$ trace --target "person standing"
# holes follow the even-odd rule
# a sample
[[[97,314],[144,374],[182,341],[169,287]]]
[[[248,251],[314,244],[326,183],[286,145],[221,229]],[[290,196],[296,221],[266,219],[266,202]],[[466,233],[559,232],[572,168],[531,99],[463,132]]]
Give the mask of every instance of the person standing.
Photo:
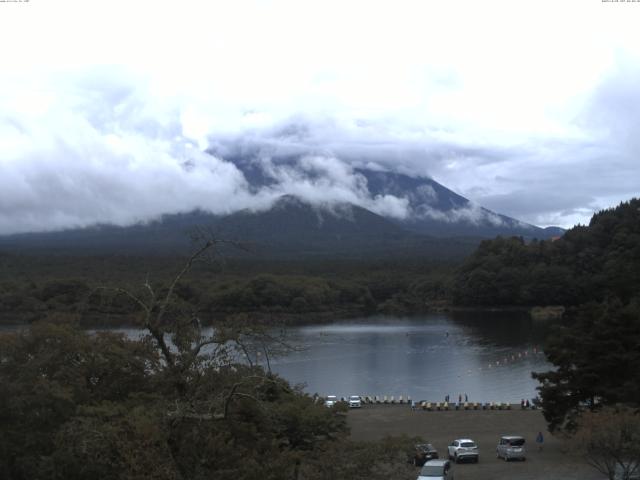
[[[543,447],[544,438],[542,433],[543,432],[539,431],[536,438],[536,442],[538,445],[538,450],[541,451],[542,451]]]

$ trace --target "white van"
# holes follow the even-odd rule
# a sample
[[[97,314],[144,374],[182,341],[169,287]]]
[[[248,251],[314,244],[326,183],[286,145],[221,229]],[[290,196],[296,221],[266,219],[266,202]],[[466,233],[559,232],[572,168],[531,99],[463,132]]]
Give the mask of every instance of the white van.
[[[338,400],[337,396],[333,395],[329,395],[326,397],[325,404],[328,407],[333,407],[338,401]]]

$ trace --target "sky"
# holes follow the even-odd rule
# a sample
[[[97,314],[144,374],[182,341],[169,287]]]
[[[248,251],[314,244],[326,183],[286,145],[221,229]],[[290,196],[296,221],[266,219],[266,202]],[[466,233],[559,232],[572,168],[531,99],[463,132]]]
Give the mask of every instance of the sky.
[[[382,214],[404,217],[405,198],[371,197],[353,168],[363,166],[431,178],[485,208],[540,226],[586,224],[593,213],[640,194],[640,2],[574,1],[285,1],[109,1],[31,0],[0,3],[0,234],[68,228],[101,223],[128,224],[197,208],[225,214],[242,208],[263,209],[284,193],[299,193],[313,199],[352,201]],[[268,165],[273,155],[292,152],[325,176],[319,181],[289,172],[277,171],[278,184],[256,190],[227,157],[233,152],[250,152]]]

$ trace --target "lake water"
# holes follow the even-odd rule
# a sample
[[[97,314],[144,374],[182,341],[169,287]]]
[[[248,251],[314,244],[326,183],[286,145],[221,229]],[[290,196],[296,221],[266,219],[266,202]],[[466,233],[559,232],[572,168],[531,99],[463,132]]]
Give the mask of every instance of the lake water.
[[[522,398],[535,398],[537,382],[531,378],[531,371],[545,371],[551,368],[541,349],[547,326],[533,321],[526,315],[510,312],[464,312],[423,315],[405,318],[393,317],[372,317],[290,328],[286,332],[286,341],[299,350],[282,357],[271,359],[271,369],[294,384],[304,384],[306,392],[324,395],[333,394],[346,397],[351,394],[389,396],[409,395],[416,400],[443,401],[446,394],[453,401],[466,394],[470,401],[519,402]],[[123,332],[132,337],[140,336],[141,330],[119,328],[113,330]],[[4,327],[3,330],[11,330],[17,327]]]
[[[406,318],[383,317],[344,321],[329,324],[305,326],[291,329],[288,334],[290,342],[303,350],[272,361],[272,369],[293,383],[304,383],[306,391],[323,395],[332,394],[347,396],[351,394],[388,396],[409,395],[416,400],[443,401],[447,393],[453,401],[468,394],[469,401],[520,402],[521,398],[535,398],[537,382],[531,378],[531,371],[545,371],[551,368],[541,349],[546,327],[534,322],[526,316],[513,313],[466,313],[435,314]]]

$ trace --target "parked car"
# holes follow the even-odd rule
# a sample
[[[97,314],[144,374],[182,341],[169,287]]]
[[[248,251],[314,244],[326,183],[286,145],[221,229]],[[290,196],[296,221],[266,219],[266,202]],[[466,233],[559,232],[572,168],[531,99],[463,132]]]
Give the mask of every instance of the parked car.
[[[349,408],[361,408],[362,404],[361,397],[357,395],[351,395],[348,400]]]
[[[423,465],[417,480],[453,480],[454,477],[450,462],[446,460],[430,460]]]
[[[331,407],[335,406],[338,401],[338,400],[337,396],[333,395],[329,395],[326,397],[325,404],[327,407]]]
[[[408,461],[416,466],[423,466],[427,461],[432,460],[440,458],[437,451],[431,444],[416,444],[414,449],[409,455]]]
[[[497,458],[502,458],[506,461],[513,459],[519,459],[523,461],[526,459],[526,454],[524,444],[525,444],[525,440],[522,436],[506,435],[501,437],[496,449],[497,454]]]
[[[453,460],[457,463],[464,460],[469,460],[477,463],[479,460],[479,451],[477,446],[473,440],[469,439],[455,439],[448,447],[449,460]]]

